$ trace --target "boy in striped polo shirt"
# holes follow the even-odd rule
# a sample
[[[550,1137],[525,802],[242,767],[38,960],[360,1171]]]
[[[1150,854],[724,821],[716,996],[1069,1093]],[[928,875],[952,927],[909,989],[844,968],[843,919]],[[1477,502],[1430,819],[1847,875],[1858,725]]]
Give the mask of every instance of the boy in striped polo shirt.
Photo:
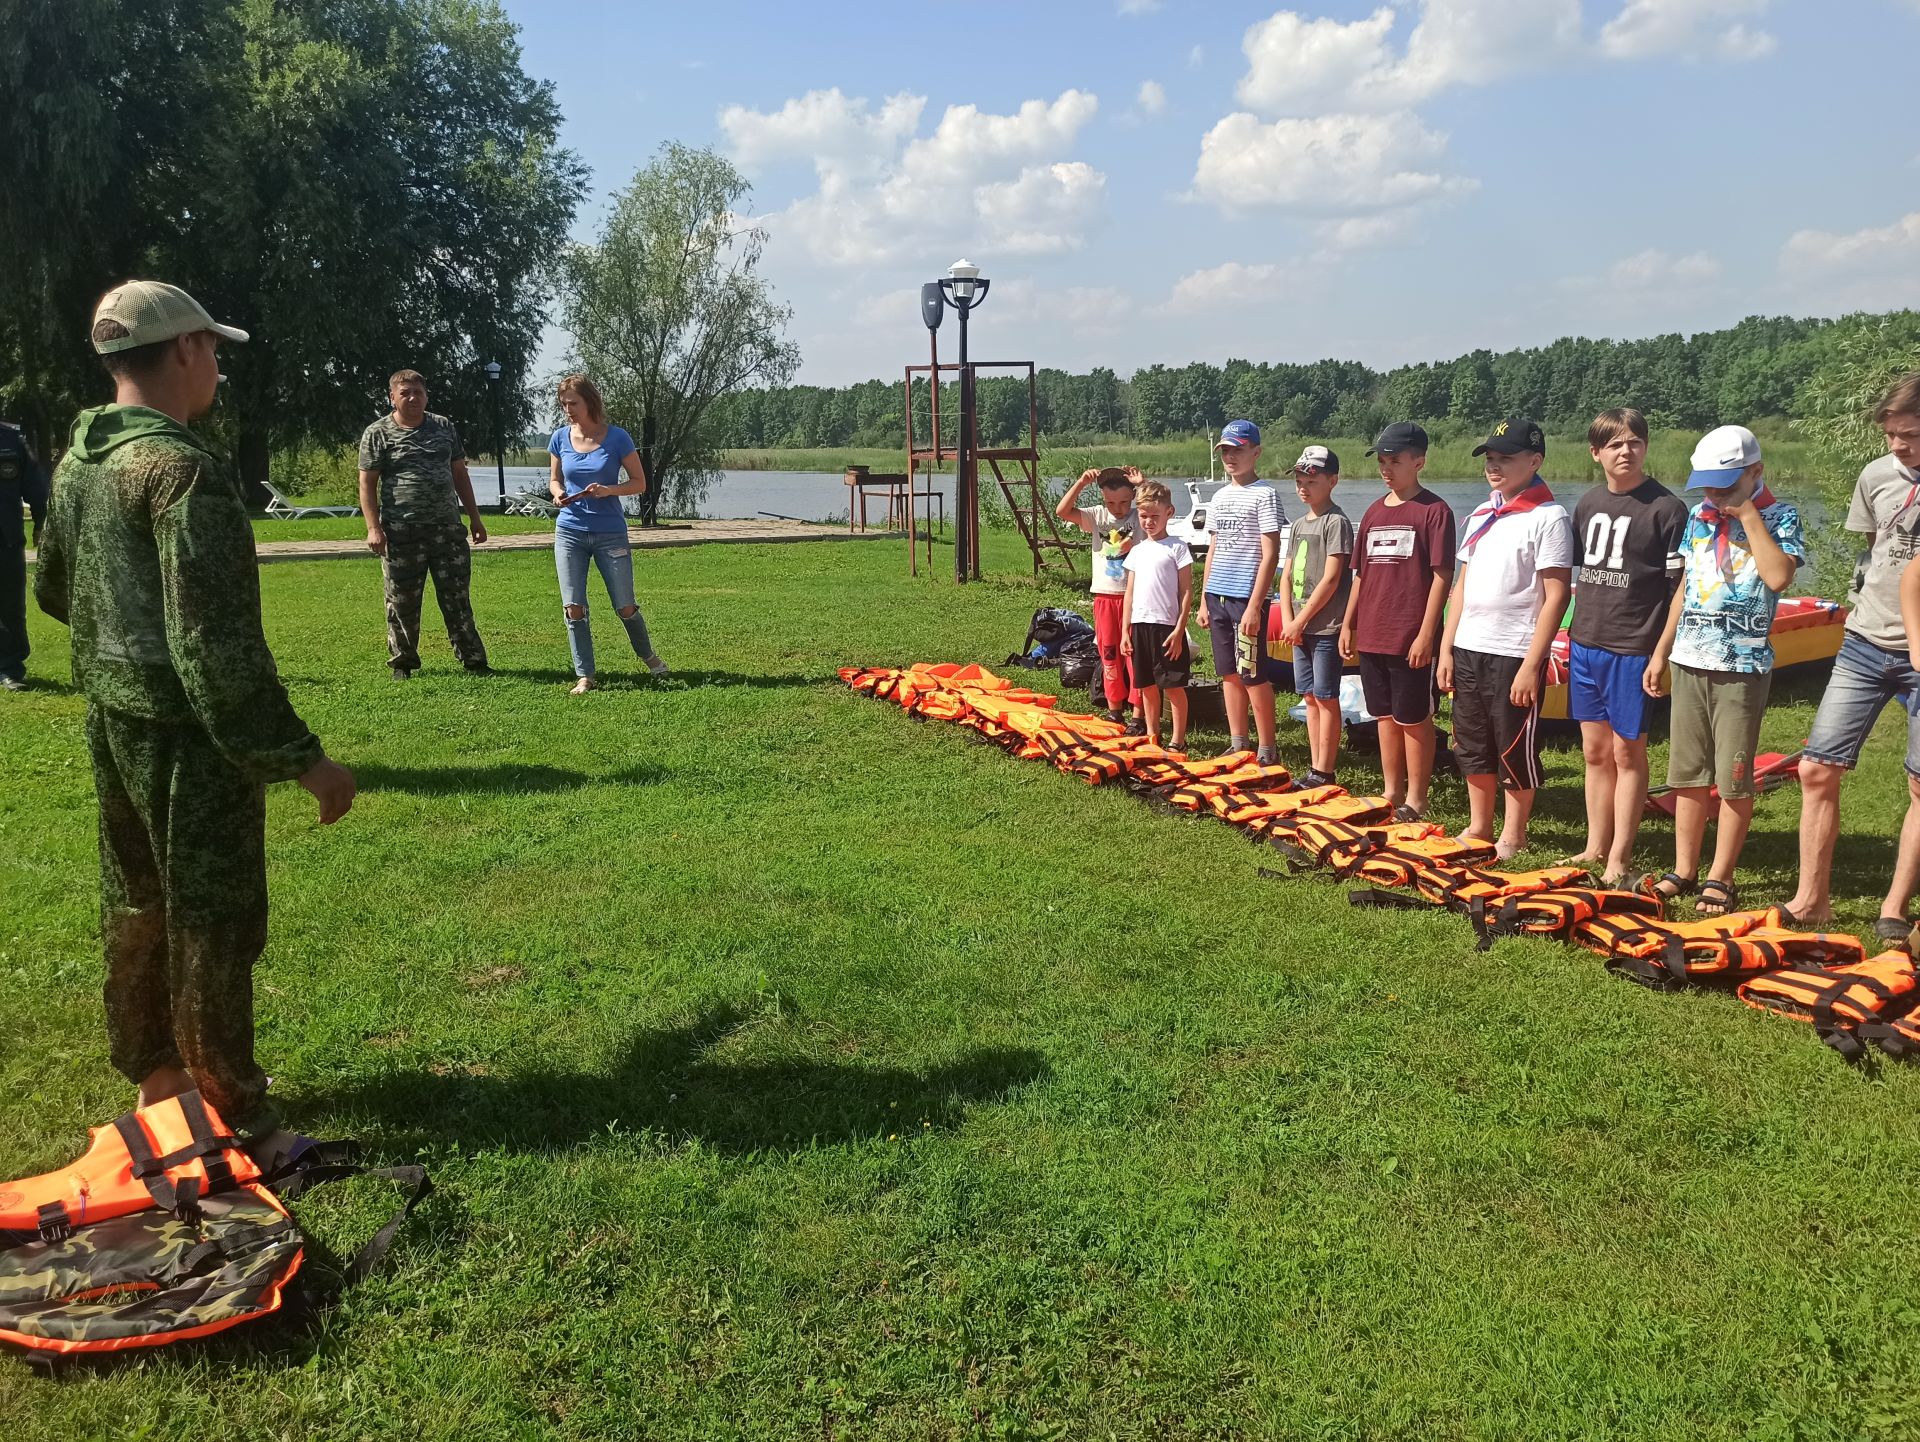
[[[1216,447],[1231,482],[1212,497],[1208,509],[1209,544],[1202,585],[1202,600],[1196,619],[1208,631],[1215,670],[1220,678],[1230,733],[1230,752],[1248,750],[1248,717],[1250,707],[1258,742],[1257,762],[1263,766],[1277,763],[1274,686],[1279,666],[1266,652],[1267,610],[1279,555],[1279,542],[1284,516],[1277,491],[1255,474],[1262,440],[1257,426],[1244,419],[1226,424]]]

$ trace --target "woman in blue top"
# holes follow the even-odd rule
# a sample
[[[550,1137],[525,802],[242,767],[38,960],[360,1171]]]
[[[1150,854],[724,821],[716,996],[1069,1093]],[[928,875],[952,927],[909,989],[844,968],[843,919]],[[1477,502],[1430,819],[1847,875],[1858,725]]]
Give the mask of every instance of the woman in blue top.
[[[573,663],[578,679],[570,694],[580,695],[596,688],[594,646],[588,614],[586,587],[589,560],[598,567],[612,604],[624,624],[635,653],[655,676],[667,673],[667,666],[655,652],[635,597],[627,522],[620,497],[644,493],[649,483],[629,432],[608,422],[600,392],[590,379],[578,374],[565,377],[558,385],[558,401],[569,422],[554,431],[551,441],[550,492],[562,509],[556,527],[555,557]]]

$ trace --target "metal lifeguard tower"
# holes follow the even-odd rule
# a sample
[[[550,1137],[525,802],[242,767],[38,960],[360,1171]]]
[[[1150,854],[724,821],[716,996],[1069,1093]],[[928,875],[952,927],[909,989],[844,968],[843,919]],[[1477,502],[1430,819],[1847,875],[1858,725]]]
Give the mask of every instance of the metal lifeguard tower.
[[[965,568],[972,579],[980,579],[979,466],[983,461],[990,470],[1030,551],[1035,576],[1044,571],[1075,575],[1074,550],[1063,537],[1039,477],[1037,371],[1034,361],[967,362],[965,377],[960,363],[938,361],[937,338],[930,335],[930,363],[905,367],[903,383],[906,423],[910,571],[917,576],[923,542],[928,566],[933,560],[931,521],[935,505],[943,498],[938,488],[939,466],[960,457],[957,435],[952,443],[942,438],[940,384],[943,375],[962,381],[961,395],[971,399],[973,382],[982,371],[1025,373],[1029,398],[1025,445],[982,448],[978,442],[977,408],[962,405],[956,425],[969,427],[964,476],[956,474],[956,522],[967,511],[960,534],[969,550]],[[915,377],[926,378],[929,435],[921,435],[916,424],[914,396]],[[923,533],[911,521],[924,513],[929,524]]]

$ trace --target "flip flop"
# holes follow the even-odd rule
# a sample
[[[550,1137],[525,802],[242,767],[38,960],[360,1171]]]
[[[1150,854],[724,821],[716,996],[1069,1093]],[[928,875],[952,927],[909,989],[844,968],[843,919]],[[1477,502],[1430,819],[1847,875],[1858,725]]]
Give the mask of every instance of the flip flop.
[[[1912,954],[1911,941],[1913,923],[1905,919],[1882,916],[1874,921],[1873,930],[1875,938],[1885,950],[1896,950]]]

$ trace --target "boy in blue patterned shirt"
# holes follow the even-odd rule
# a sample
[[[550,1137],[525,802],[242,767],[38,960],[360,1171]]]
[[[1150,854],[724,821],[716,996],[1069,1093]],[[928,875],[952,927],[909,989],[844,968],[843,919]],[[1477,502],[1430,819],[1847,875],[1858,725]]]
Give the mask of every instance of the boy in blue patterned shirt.
[[[1725,425],[1705,435],[1694,452],[1688,490],[1703,490],[1706,498],[1691,511],[1680,547],[1686,571],[1645,674],[1647,693],[1660,695],[1662,671],[1673,662],[1668,786],[1675,792],[1675,867],[1668,874],[1643,881],[1664,899],[1687,894],[1696,883],[1713,785],[1720,793],[1714,858],[1696,909],[1703,916],[1721,916],[1739,907],[1733,876],[1751,819],[1754,797],[1753,756],[1770,689],[1773,655],[1770,634],[1780,594],[1791,584],[1806,552],[1797,508],[1777,501],[1766,486],[1759,443],[1750,429]]]

